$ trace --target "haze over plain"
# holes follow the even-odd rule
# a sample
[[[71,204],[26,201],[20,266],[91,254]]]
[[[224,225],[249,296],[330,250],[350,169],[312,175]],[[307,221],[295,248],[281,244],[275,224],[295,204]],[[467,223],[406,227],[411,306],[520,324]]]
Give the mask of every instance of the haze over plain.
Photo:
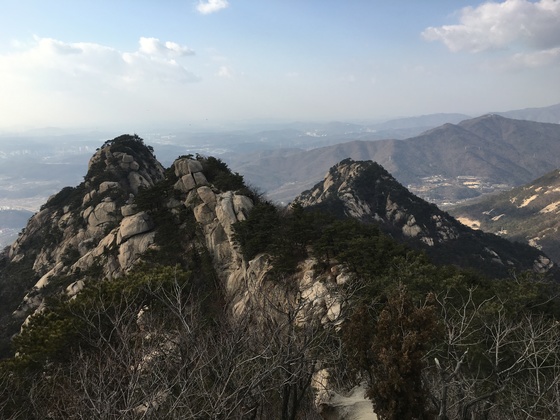
[[[0,20],[0,133],[43,127],[109,129],[130,132],[173,125],[203,124],[208,127],[252,121],[337,120],[368,120],[443,112],[457,112],[476,116],[486,112],[557,104],[560,92],[560,2],[553,0],[508,0],[497,2],[435,0],[430,2],[392,1],[265,1],[238,0],[170,1],[56,1],[2,1]]]

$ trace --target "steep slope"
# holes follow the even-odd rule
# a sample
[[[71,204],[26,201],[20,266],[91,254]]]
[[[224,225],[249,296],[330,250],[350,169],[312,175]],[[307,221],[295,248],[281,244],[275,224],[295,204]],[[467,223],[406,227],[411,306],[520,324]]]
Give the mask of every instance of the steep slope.
[[[64,290],[70,295],[78,293],[87,281],[120,277],[150,257],[160,263],[165,263],[166,257],[171,265],[183,262],[181,255],[209,249],[224,282],[228,281],[230,272],[241,268],[241,258],[233,248],[232,231],[231,226],[253,205],[250,198],[227,191],[222,194],[211,185],[202,171],[204,166],[209,177],[218,178],[215,183],[239,188],[244,185],[234,175],[230,181],[213,161],[200,161],[190,158],[178,159],[167,172],[138,136],[122,136],[104,144],[91,159],[85,181],[76,187],[67,187],[49,199],[38,213],[33,216],[16,242],[0,256],[0,273],[1,323],[9,326],[3,330],[3,339],[14,333],[29,315],[42,310],[45,298]],[[198,239],[197,229],[202,229]]]
[[[449,212],[462,222],[471,227],[494,233],[512,240],[528,243],[546,253],[556,262],[560,261],[560,170],[554,170],[530,183],[503,193],[488,196],[450,208]]]
[[[311,187],[313,180],[318,179],[333,165],[343,159],[372,160],[380,163],[401,183],[407,186],[415,193],[430,201],[440,203],[475,197],[484,192],[502,190],[528,182],[560,166],[560,125],[509,119],[496,115],[487,115],[454,124],[446,124],[406,140],[387,140],[371,142],[354,141],[307,151],[295,151],[290,154],[259,156],[250,156],[238,163],[232,162],[231,166],[242,173],[246,173],[249,182],[266,190],[271,198],[286,202],[296,196],[301,189]]]
[[[245,260],[235,239],[233,225],[246,219],[257,197],[244,184],[241,175],[231,173],[224,163],[214,158],[186,156],[178,158],[167,171],[158,162],[149,147],[139,137],[126,135],[106,142],[91,158],[85,181],[76,187],[67,187],[49,199],[39,212],[32,217],[23,232],[13,245],[0,254],[0,295],[1,355],[8,354],[9,339],[31,315],[41,313],[51,295],[75,296],[89,283],[119,278],[143,264],[161,266],[179,266],[190,271],[200,285],[202,294],[218,293],[216,304],[225,299],[230,310],[240,313],[250,304],[253,294],[261,295],[260,288],[271,267],[267,255],[258,255],[250,261]],[[305,289],[314,286],[314,279],[324,274],[321,270],[309,272],[313,262],[303,261],[302,272],[295,276],[297,283],[307,272]],[[326,303],[316,303],[321,297],[314,296],[312,313],[320,313],[319,319],[327,313]],[[274,286],[269,293],[274,294]]]
[[[491,234],[473,230],[463,225],[435,206],[415,196],[400,184],[380,165],[371,161],[357,162],[347,159],[331,168],[324,180],[296,198],[293,202],[303,206],[315,208],[336,214],[341,217],[345,216],[354,218],[366,223],[378,224],[385,232],[402,241],[422,249],[436,261],[440,263],[450,263],[473,268],[477,268],[488,274],[504,277],[509,275],[509,270],[534,270],[540,272],[547,272],[554,266],[543,253],[527,245],[515,244]]]

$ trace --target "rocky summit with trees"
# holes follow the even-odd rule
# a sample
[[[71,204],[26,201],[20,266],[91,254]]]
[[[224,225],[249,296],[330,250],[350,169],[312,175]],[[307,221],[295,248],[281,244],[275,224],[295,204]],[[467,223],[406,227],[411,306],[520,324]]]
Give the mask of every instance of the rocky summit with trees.
[[[269,201],[219,159],[197,155],[180,156],[170,168],[164,168],[138,135],[125,135],[106,142],[93,156],[82,184],[65,188],[49,199],[16,240],[0,257],[0,417],[7,419],[350,419],[350,409],[334,402],[341,396],[360,391],[369,403],[369,418],[390,419],[548,419],[560,416],[560,306],[557,268],[540,251],[460,227],[451,217],[410,194],[379,165],[367,162],[344,161],[331,169],[324,180],[283,209]]]

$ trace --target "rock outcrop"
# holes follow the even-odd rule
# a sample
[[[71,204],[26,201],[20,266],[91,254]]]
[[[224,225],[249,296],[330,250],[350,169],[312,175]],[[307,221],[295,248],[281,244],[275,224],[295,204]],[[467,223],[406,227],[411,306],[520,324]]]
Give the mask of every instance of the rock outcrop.
[[[175,161],[173,165],[175,175],[180,179],[174,184],[174,189],[181,193],[186,194],[183,199],[184,206],[192,209],[196,221],[202,229],[205,245],[213,259],[215,267],[224,282],[226,289],[232,292],[240,287],[246,271],[245,264],[238,246],[234,240],[233,224],[244,219],[254,204],[249,197],[230,191],[222,192],[212,187],[207,180],[203,172],[201,163],[193,159],[183,158]]]
[[[41,292],[49,283],[50,279],[72,275],[76,277],[85,276],[88,271],[97,270],[100,276],[110,278],[119,276],[128,271],[137,263],[139,258],[154,242],[154,222],[146,212],[139,212],[133,204],[135,196],[143,188],[150,188],[164,178],[164,170],[151,151],[140,139],[134,136],[122,136],[107,143],[94,154],[89,163],[88,172],[83,183],[76,187],[67,187],[47,201],[38,213],[31,218],[26,228],[7,253],[10,263],[32,258],[32,269],[40,279],[27,295],[15,315],[21,317],[26,316],[41,305],[42,299]],[[83,280],[77,280],[67,293],[76,293],[83,285]]]
[[[32,217],[23,233],[9,250],[7,257],[10,263],[29,259],[38,280],[23,298],[22,303],[14,313],[16,317],[23,319],[42,307],[43,298],[52,279],[72,278],[73,282],[65,287],[68,295],[77,294],[89,277],[114,279],[128,272],[140,262],[147,251],[157,249],[156,238],[160,227],[153,217],[153,212],[140,208],[136,199],[141,190],[151,188],[166,178],[164,169],[140,139],[132,136],[123,136],[107,143],[94,154],[90,161],[85,181],[75,188],[68,187],[49,199],[38,214]],[[206,178],[201,161],[188,157],[181,157],[173,163],[169,176],[175,180],[168,190],[163,189],[156,193],[165,196],[153,197],[147,200],[160,200],[170,214],[191,213],[201,234],[188,246],[206,249],[212,260],[214,268],[233,303],[232,307],[239,312],[250,299],[262,287],[270,267],[266,255],[259,256],[251,261],[245,261],[234,237],[233,224],[246,219],[253,205],[252,198],[234,191],[221,191]],[[313,282],[307,279],[305,288],[314,288]],[[314,291],[314,299],[323,299]],[[176,249],[178,255],[186,250]],[[321,301],[326,313],[326,302]],[[331,308],[330,319],[334,316]]]
[[[212,259],[214,269],[237,310],[249,299],[250,291],[247,284],[253,284],[253,292],[262,285],[270,266],[264,262],[266,257],[257,258],[253,261],[245,261],[234,239],[234,223],[245,220],[254,204],[252,199],[235,191],[222,191],[209,182],[204,172],[201,161],[188,157],[176,159],[166,177],[165,170],[139,138],[131,136],[123,136],[107,143],[94,154],[90,161],[85,181],[75,188],[68,187],[49,199],[40,211],[30,219],[27,227],[5,256],[10,264],[25,260],[30,261],[37,280],[27,292],[13,316],[21,320],[42,309],[45,295],[56,291],[54,287],[70,296],[77,294],[89,279],[112,279],[129,272],[141,262],[147,251],[158,249],[157,236],[162,228],[154,218],[155,209],[145,210],[158,200],[169,215],[192,214],[198,233],[185,247],[174,250],[178,257],[190,249],[204,249]],[[139,205],[138,196],[143,190],[155,192],[143,204]],[[71,283],[48,287],[52,279],[71,278]],[[152,187],[172,179],[174,183],[158,190]],[[176,231],[185,227],[177,222]]]
[[[53,279],[69,276],[74,280],[66,293],[78,293],[84,282],[93,273],[98,277],[111,279],[128,272],[140,262],[147,251],[159,249],[156,243],[159,227],[153,217],[153,212],[140,207],[136,199],[139,193],[167,179],[172,181],[167,190],[162,190],[163,197],[156,197],[171,214],[190,213],[200,232],[198,246],[195,240],[189,247],[203,247],[208,253],[236,312],[241,311],[266,281],[270,265],[266,256],[258,256],[250,261],[245,261],[234,236],[233,224],[246,219],[254,204],[252,198],[237,191],[221,191],[206,177],[203,161],[189,157],[176,159],[166,177],[165,170],[139,138],[132,136],[123,136],[105,144],[91,158],[84,182],[75,188],[68,187],[49,199],[39,213],[32,217],[23,233],[12,246],[5,258],[12,263],[27,261],[36,276],[35,284],[28,292],[14,315],[22,319],[41,307],[44,291]],[[380,166],[372,162],[357,162],[346,160],[330,169],[323,181],[297,198],[294,202],[305,207],[317,207],[344,217],[351,217],[366,223],[374,223],[394,237],[430,252],[444,248],[453,251],[446,253],[451,259],[439,261],[474,266],[473,258],[501,275],[513,268],[549,272],[553,265],[544,254],[532,248],[522,250],[496,237],[473,231],[430,204],[411,194]],[[341,282],[331,273],[315,273],[312,260],[302,262],[296,276],[298,289],[317,315],[326,322],[335,322],[341,312],[340,303],[322,278],[335,278],[334,285]],[[345,272],[342,266],[336,269]]]

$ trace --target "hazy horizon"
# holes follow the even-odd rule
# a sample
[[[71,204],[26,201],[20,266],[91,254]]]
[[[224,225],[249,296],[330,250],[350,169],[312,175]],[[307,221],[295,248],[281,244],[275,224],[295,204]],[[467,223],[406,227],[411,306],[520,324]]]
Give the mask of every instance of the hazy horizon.
[[[455,1],[406,2],[312,0],[308,1],[191,0],[166,2],[108,1],[87,2],[26,0],[4,4],[0,22],[0,90],[0,133],[54,127],[68,130],[137,131],[158,127],[199,125],[203,127],[232,127],[254,121],[292,122],[297,121],[370,121],[439,113],[459,113],[475,116],[489,112],[548,106],[560,101],[560,2],[552,0]]]
[[[423,114],[386,116],[366,118],[303,119],[284,119],[264,118],[212,121],[201,120],[166,122],[142,122],[126,124],[108,123],[103,126],[76,125],[54,126],[37,126],[31,127],[19,126],[8,128],[0,128],[0,137],[19,136],[26,136],[30,138],[38,138],[52,136],[92,135],[96,134],[114,136],[125,134],[137,134],[142,137],[158,134],[175,134],[179,133],[200,134],[208,133],[210,134],[238,132],[256,132],[264,130],[284,129],[299,125],[324,125],[334,123],[345,123],[366,126],[373,126],[395,121],[443,115],[464,115],[465,119],[476,118],[487,114],[545,108],[549,106],[560,105],[560,103],[546,104],[541,107],[524,107],[517,109],[494,109],[472,114],[463,114],[458,112],[446,111]]]

